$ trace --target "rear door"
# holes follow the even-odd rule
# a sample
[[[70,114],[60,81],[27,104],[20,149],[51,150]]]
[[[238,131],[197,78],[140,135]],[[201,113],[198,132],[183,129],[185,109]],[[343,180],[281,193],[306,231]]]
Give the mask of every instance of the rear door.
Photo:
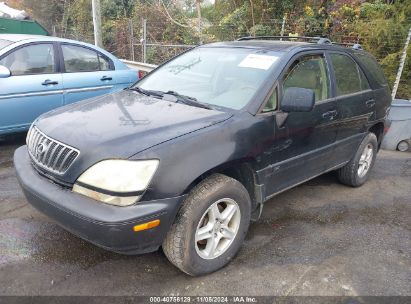
[[[330,158],[337,135],[339,115],[336,102],[332,95],[329,67],[324,52],[319,51],[300,54],[293,58],[281,77],[279,86],[280,96],[290,87],[297,87],[315,90],[315,106],[311,112],[294,112],[288,113],[285,122],[276,126],[275,133],[274,150],[269,182],[270,186],[266,193],[270,195],[317,175],[321,174],[331,166]],[[284,116],[284,112],[278,112],[276,116]]]
[[[109,93],[115,90],[116,82],[116,76],[113,62],[104,55],[93,49],[80,45],[65,43],[61,43],[62,64],[63,70],[64,103],[67,104]]]
[[[391,104],[391,94],[387,79],[385,77],[382,69],[377,62],[372,56],[368,54],[363,51],[358,51],[353,53],[353,55],[357,61],[362,67],[373,90],[373,95],[376,103],[375,106],[375,120],[380,120],[385,118],[389,108]]]
[[[330,52],[329,54],[332,65],[332,73],[335,83],[335,93],[339,111],[341,116],[339,125],[336,145],[336,149],[334,155],[334,162],[341,162],[349,160],[352,156],[367,130],[367,123],[374,116],[375,106],[375,100],[368,81],[364,73],[360,67],[348,54],[340,52]]]
[[[11,72],[11,76],[7,78],[0,78],[0,133],[12,132],[26,129],[38,116],[63,104],[62,76],[58,73],[57,64],[58,63],[56,54],[57,46],[52,43],[48,42],[46,43],[31,43],[16,48],[3,55],[0,59],[0,64],[9,68]]]

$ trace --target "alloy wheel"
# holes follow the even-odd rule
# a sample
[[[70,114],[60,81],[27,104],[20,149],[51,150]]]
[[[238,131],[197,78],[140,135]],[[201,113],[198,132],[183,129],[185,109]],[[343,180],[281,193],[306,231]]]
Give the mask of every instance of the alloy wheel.
[[[359,162],[359,164],[357,172],[358,176],[361,178],[365,176],[369,170],[371,166],[373,158],[373,146],[370,142],[369,144],[367,144],[362,153]]]
[[[204,259],[214,259],[226,252],[232,243],[236,236],[240,226],[241,216],[240,209],[237,203],[232,199],[228,198],[224,198],[213,203],[203,214],[197,227],[195,234],[195,247],[199,256]]]

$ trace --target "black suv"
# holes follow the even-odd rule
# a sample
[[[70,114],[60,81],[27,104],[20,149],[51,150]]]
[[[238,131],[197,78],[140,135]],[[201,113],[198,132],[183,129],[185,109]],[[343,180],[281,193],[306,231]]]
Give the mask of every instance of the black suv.
[[[304,41],[279,41],[271,36],[210,44],[197,47],[165,63],[128,89],[61,108],[45,114],[34,122],[27,136],[27,145],[16,150],[14,160],[20,183],[29,202],[73,233],[99,246],[119,253],[134,254],[156,251],[161,245],[170,262],[190,275],[200,275],[214,271],[226,265],[237,253],[247,232],[251,219],[258,219],[264,203],[277,194],[326,172],[336,169],[340,182],[355,187],[362,185],[368,177],[384,134],[385,118],[391,103],[390,91],[385,78],[375,60],[358,45],[351,47],[338,46],[323,38]]]

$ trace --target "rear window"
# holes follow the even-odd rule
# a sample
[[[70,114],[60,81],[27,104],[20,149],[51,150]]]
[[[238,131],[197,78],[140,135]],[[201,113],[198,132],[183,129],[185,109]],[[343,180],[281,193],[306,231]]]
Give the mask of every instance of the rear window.
[[[356,59],[360,61],[362,65],[366,68],[375,80],[381,85],[387,85],[387,80],[385,77],[382,69],[374,58],[364,53],[355,53],[354,56]]]
[[[12,42],[7,40],[1,39],[0,40],[0,50],[11,44],[12,44]]]
[[[64,60],[65,71],[69,73],[74,72],[85,72],[102,71],[106,71],[111,70],[109,61],[104,57],[100,54],[90,49],[79,46],[71,45],[61,45],[62,48]]]

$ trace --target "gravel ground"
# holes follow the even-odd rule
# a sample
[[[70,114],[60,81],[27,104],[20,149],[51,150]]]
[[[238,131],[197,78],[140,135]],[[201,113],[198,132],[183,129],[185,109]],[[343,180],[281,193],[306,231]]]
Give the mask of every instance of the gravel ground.
[[[12,161],[13,150],[24,143],[23,135],[0,143],[0,295],[249,295],[276,295],[381,296],[411,295],[411,153],[381,151],[368,183],[362,187],[354,189],[339,184],[333,173],[324,175],[275,197],[266,204],[261,220],[252,224],[245,243],[235,260],[225,268],[211,275],[193,278],[181,273],[168,262],[161,251],[139,256],[125,256],[105,251],[75,237],[38,212],[27,203],[18,185]]]

